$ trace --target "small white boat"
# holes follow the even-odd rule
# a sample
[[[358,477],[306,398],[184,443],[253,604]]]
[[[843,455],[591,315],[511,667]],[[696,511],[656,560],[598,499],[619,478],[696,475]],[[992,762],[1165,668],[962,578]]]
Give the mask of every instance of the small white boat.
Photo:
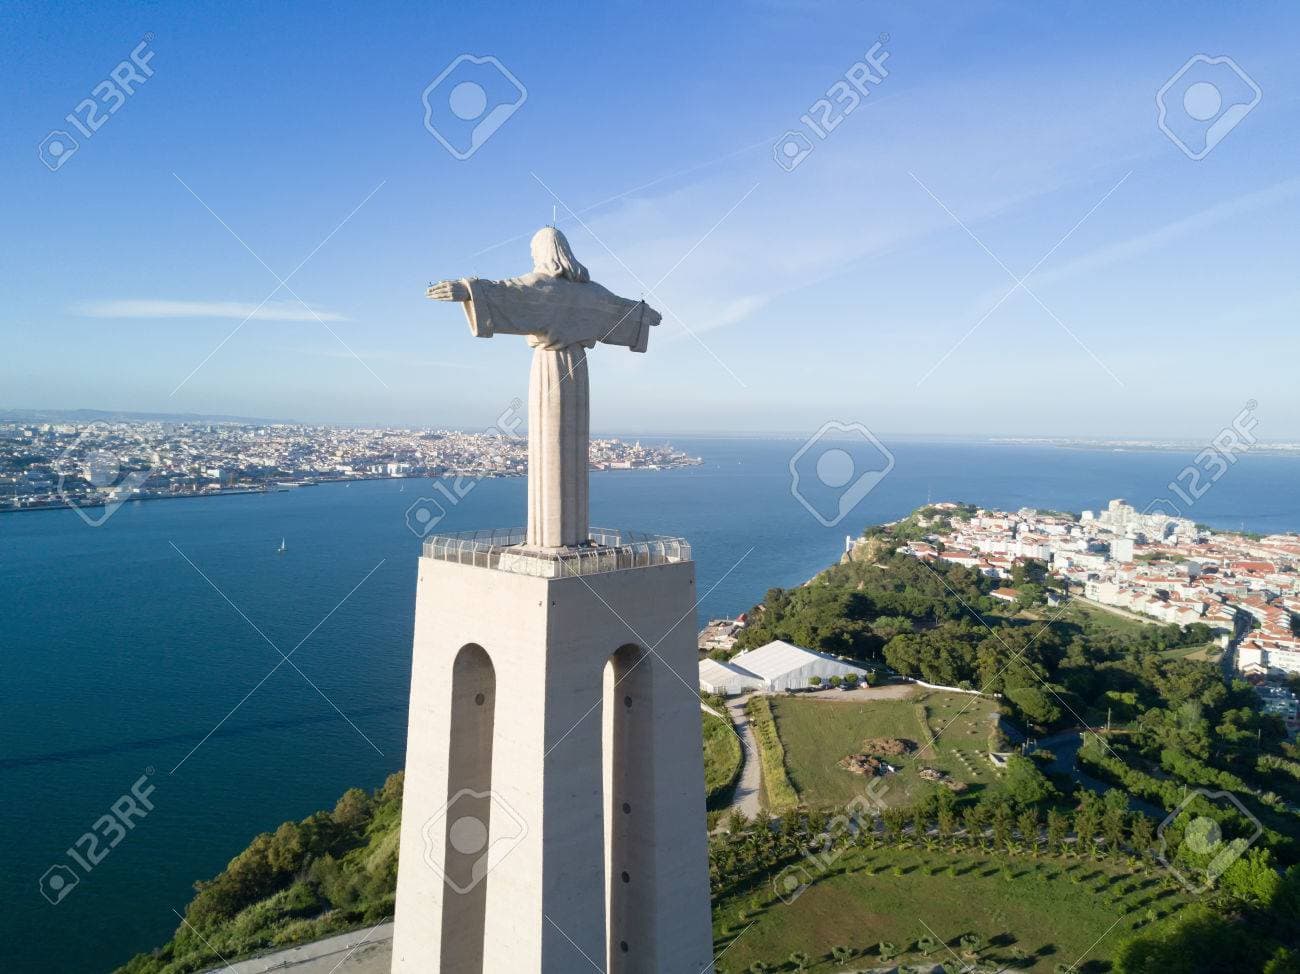
[[[278,554],[283,554],[287,549],[285,540],[282,536],[281,544],[277,551]]]

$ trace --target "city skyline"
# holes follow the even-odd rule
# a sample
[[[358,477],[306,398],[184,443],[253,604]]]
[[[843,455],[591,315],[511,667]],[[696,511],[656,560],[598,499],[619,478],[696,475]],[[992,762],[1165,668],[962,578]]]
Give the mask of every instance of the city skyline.
[[[633,8],[591,13],[574,23],[529,25],[494,8],[426,15],[380,6],[366,21],[387,43],[384,60],[346,72],[344,13],[261,11],[255,37],[211,6],[177,13],[117,6],[68,14],[17,4],[4,50],[17,105],[6,165],[14,223],[30,229],[8,239],[9,303],[0,330],[14,353],[0,368],[4,407],[220,413],[320,422],[476,428],[492,421],[469,403],[522,396],[525,348],[490,359],[423,300],[425,282],[460,271],[498,279],[527,271],[527,236],[554,218],[596,278],[619,293],[652,292],[665,309],[660,368],[601,352],[592,387],[599,429],[638,431],[810,431],[832,417],[896,434],[1209,437],[1250,398],[1259,401],[1260,438],[1300,437],[1290,372],[1297,294],[1286,259],[1300,212],[1300,181],[1286,162],[1296,136],[1295,67],[1280,40],[1298,15],[1280,4],[1228,12],[1203,4],[1184,20],[1113,6],[1053,14],[971,7],[937,25],[910,11],[753,3],[745,16],[692,9],[693,31]],[[1205,158],[1194,160],[1157,123],[1157,94],[1197,54],[1230,57],[1263,94]],[[467,159],[458,159],[426,128],[422,100],[461,55],[495,58],[527,90],[525,101]],[[64,118],[119,64],[131,62],[145,79],[88,139]],[[820,142],[815,106],[860,63],[872,69],[853,110]],[[51,172],[44,134],[61,128],[80,145]],[[796,159],[778,155],[791,132],[814,148]],[[556,60],[547,52],[577,43],[590,57]],[[305,42],[287,51],[265,39],[290,32]],[[632,36],[640,55],[629,65],[618,41]],[[708,78],[669,69],[708,61]],[[1108,55],[1102,76],[1090,67],[1100,49]]]

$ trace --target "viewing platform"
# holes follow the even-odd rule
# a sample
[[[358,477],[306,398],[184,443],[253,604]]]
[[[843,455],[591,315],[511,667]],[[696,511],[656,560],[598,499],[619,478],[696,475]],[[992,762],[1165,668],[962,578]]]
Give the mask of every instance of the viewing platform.
[[[538,548],[525,545],[526,531],[523,527],[431,535],[424,540],[423,555],[429,558],[530,576],[557,578],[596,574],[691,561],[691,545],[684,538],[598,528],[590,528],[588,544],[564,548]]]

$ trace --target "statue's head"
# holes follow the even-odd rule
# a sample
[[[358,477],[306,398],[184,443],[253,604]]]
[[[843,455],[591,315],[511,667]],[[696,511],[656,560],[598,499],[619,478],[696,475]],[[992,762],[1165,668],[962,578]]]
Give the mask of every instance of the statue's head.
[[[590,280],[587,269],[575,259],[565,235],[555,228],[549,226],[537,231],[530,244],[535,273],[564,278],[576,282],[586,282]]]

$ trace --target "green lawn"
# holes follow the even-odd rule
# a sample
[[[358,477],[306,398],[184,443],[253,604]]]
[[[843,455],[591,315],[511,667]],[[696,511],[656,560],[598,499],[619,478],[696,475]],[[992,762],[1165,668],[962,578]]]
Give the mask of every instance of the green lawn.
[[[724,719],[702,711],[702,726],[707,807],[712,810],[726,806],[730,801],[732,792],[741,767],[741,744],[728,719]],[[726,709],[720,709],[721,714],[727,714]]]
[[[1187,899],[1162,885],[1164,874],[1154,867],[1133,872],[1123,865],[1056,858],[1034,858],[894,847],[872,850],[849,848],[826,871],[805,862],[809,886],[788,905],[764,885],[723,900],[715,908],[715,951],[724,951],[716,970],[741,973],[758,960],[785,971],[792,951],[805,951],[813,960],[810,972],[845,971],[827,956],[834,945],[850,946],[857,953],[848,970],[881,965],[876,945],[887,940],[907,952],[900,960],[919,964],[923,959],[915,946],[918,938],[931,934],[960,955],[959,937],[972,932],[984,939],[978,961],[995,969],[1006,964],[1016,971],[1052,972],[1056,964],[1076,964],[1079,974],[1102,969],[1120,943],[1134,932],[1136,924],[1160,923]],[[931,956],[931,962],[955,966],[953,953],[940,946]]]
[[[1154,619],[1149,623],[1130,618],[1084,602],[1077,598],[1072,600],[1059,617],[1063,621],[1084,625],[1091,623],[1100,628],[1112,630],[1122,635],[1129,635],[1139,632],[1148,626],[1157,624]],[[1044,610],[1049,613],[1048,618],[1054,618],[1057,610]]]
[[[1222,654],[1223,650],[1217,643],[1213,642],[1190,647],[1182,647],[1163,651],[1162,655],[1166,657],[1185,659],[1192,661],[1202,661],[1213,662],[1218,660]]]
[[[996,703],[973,695],[919,690],[907,699],[863,702],[781,696],[770,699],[785,757],[788,776],[798,793],[800,802],[811,807],[835,807],[865,792],[868,779],[837,767],[842,758],[861,751],[863,740],[870,738],[904,738],[917,743],[919,750],[905,757],[887,759],[901,771],[885,776],[883,798],[890,805],[908,805],[934,786],[918,777],[920,767],[936,768],[976,788],[994,780],[994,769],[985,756]]]

